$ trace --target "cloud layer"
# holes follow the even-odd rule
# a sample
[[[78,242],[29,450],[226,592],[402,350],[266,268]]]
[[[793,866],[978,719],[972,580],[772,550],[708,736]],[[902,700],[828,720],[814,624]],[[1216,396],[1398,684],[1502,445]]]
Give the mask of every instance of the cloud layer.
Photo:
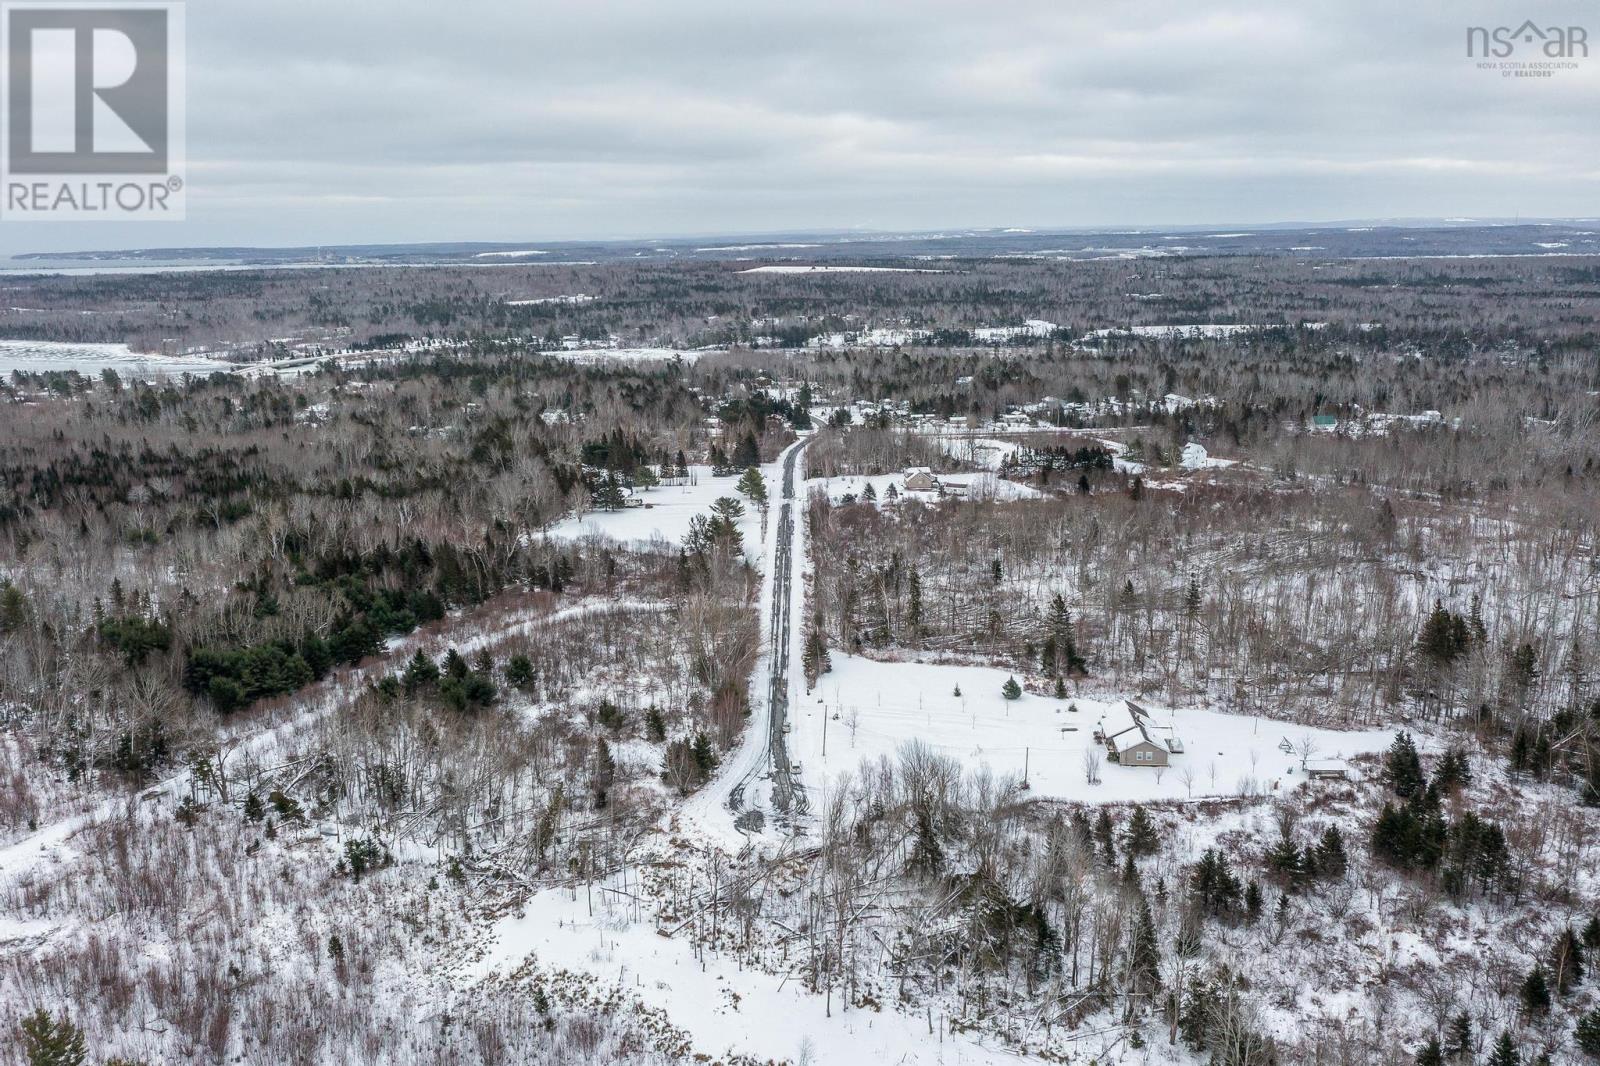
[[[286,244],[439,239],[541,239],[862,227],[895,229],[966,225],[1145,225],[1394,216],[1594,214],[1600,202],[1600,10],[1587,3],[1542,4],[1537,13],[1488,4],[1281,4],[1281,0],[1141,1],[1112,5],[1018,2],[721,2],[447,5],[416,0],[277,1],[267,4],[189,4],[189,218],[182,226],[0,226],[4,251],[93,245]],[[1550,79],[1511,79],[1466,58],[1466,26],[1518,21],[1591,26],[1595,57]]]

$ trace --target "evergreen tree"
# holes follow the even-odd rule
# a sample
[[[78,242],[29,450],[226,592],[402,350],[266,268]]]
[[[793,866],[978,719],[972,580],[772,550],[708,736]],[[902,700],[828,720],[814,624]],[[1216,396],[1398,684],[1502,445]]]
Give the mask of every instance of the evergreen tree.
[[[760,510],[765,512],[768,502],[768,496],[764,477],[756,467],[751,466],[746,468],[744,472],[736,486],[737,491],[748,499]]]
[[[1332,880],[1341,880],[1348,870],[1348,859],[1341,830],[1335,825],[1330,825],[1324,832],[1317,849],[1317,868],[1322,877]]]
[[[1588,948],[1600,948],[1600,917],[1591,917],[1584,927],[1582,938],[1583,945]]]
[[[1402,731],[1396,737],[1385,757],[1384,778],[1395,794],[1403,798],[1414,796],[1423,787],[1424,779],[1418,752],[1409,733]]]
[[[1503,1032],[1496,1045],[1488,1061],[1489,1066],[1521,1066],[1521,1056],[1515,1047],[1509,1032]]]
[[[1593,1058],[1600,1059],[1600,1008],[1583,1014],[1577,1023],[1574,1035],[1575,1041],[1580,1050]]]
[[[20,1022],[22,1048],[29,1066],[81,1066],[88,1059],[85,1035],[64,1013],[54,1015],[40,1007]]]
[[[1469,764],[1465,754],[1460,748],[1452,746],[1441,758],[1434,774],[1433,784],[1443,792],[1452,793],[1470,783],[1471,775]]]
[[[1002,694],[1006,700],[1016,700],[1020,698],[1022,694],[1022,689],[1014,677],[1009,677],[1002,689]]]
[[[718,764],[712,745],[707,735],[702,731],[697,733],[694,739],[692,751],[695,764],[700,774],[700,778],[702,782],[708,779]]]
[[[1114,869],[1116,865],[1115,841],[1113,825],[1108,811],[1102,806],[1094,825],[1094,837],[1100,851],[1102,859],[1108,868]]]
[[[535,678],[535,671],[528,656],[524,654],[515,654],[508,661],[505,670],[506,682],[517,689],[526,690],[532,686]]]
[[[1464,1012],[1452,1019],[1448,1027],[1445,1052],[1452,1059],[1460,1059],[1470,1057],[1474,1041],[1472,1020],[1468,1013]]]
[[[666,727],[663,715],[659,707],[653,704],[647,709],[645,722],[647,739],[658,743],[664,741],[666,736]]]
[[[1248,921],[1253,924],[1260,919],[1264,904],[1263,898],[1258,883],[1252,880],[1246,887],[1244,898],[1244,904]]]
[[[410,660],[402,677],[402,686],[407,694],[414,694],[436,684],[440,676],[438,666],[419,648]]]
[[[1548,1013],[1551,1006],[1551,995],[1543,965],[1536,962],[1520,987],[1520,997],[1524,1011],[1530,1018]]]
[[[1196,901],[1204,912],[1215,917],[1230,917],[1237,913],[1243,893],[1239,880],[1229,867],[1225,858],[1214,849],[1207,849],[1196,866],[1191,878],[1191,885]]]
[[[1125,847],[1129,857],[1152,855],[1158,850],[1159,842],[1154,823],[1143,806],[1135,805],[1128,824]]]
[[[1135,925],[1129,953],[1127,976],[1130,995],[1151,994],[1160,987],[1159,969],[1160,955],[1156,931],[1148,902],[1141,895],[1139,913]]]
[[[1428,1042],[1417,1052],[1414,1061],[1417,1066],[1443,1066],[1443,1052],[1438,1038],[1434,1036],[1429,1038]]]

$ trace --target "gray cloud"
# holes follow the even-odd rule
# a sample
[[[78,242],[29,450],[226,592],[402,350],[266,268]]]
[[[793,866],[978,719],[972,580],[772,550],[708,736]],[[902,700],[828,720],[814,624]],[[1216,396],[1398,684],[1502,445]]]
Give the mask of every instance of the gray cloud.
[[[1141,0],[1115,5],[1012,2],[631,3],[446,5],[440,3],[282,0],[268,4],[192,4],[188,13],[190,220],[180,226],[0,226],[0,248],[461,239],[524,240],[802,228],[1229,223],[1364,216],[1581,215],[1596,211],[1600,83],[1600,12],[1590,3],[1559,2],[1523,12],[1500,3],[1287,5],[1275,0]],[[1522,20],[1590,26],[1597,54],[1579,70],[1541,81],[1507,80],[1464,57],[1466,25]]]

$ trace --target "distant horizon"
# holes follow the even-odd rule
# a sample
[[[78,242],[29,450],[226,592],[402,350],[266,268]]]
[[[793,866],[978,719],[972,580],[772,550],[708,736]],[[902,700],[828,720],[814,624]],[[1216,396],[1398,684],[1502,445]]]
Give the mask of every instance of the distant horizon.
[[[1166,223],[959,225],[893,228],[819,226],[775,229],[667,232],[557,237],[442,238],[350,240],[319,242],[252,243],[226,242],[189,244],[137,243],[102,246],[87,244],[4,252],[7,260],[133,255],[149,258],[168,251],[180,259],[191,253],[246,252],[335,252],[354,249],[431,249],[512,248],[526,245],[532,254],[541,246],[596,246],[666,242],[734,241],[775,242],[785,238],[816,238],[846,244],[849,238],[910,239],[931,240],[981,235],[1038,236],[1077,234],[1096,235],[1195,234],[1214,229],[1244,227],[1260,231],[1291,232],[1329,228],[1366,227],[1402,229],[1455,229],[1600,224],[1600,216],[1527,215],[1523,216],[1388,216],[1382,215],[1319,219],[1293,218],[1262,221],[1230,220]],[[758,249],[705,249],[750,252]],[[773,249],[803,253],[803,248],[780,249]],[[1212,236],[1229,237],[1235,234],[1219,233]]]

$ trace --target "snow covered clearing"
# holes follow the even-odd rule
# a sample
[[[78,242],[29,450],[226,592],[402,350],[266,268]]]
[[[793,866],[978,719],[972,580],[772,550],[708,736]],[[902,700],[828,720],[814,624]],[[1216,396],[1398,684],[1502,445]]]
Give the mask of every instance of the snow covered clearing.
[[[0,376],[8,376],[14,371],[37,373],[56,371],[76,371],[87,376],[96,374],[105,369],[112,369],[129,376],[175,376],[185,374],[204,374],[216,371],[233,372],[238,365],[200,356],[169,356],[135,352],[125,343],[76,343],[29,340],[0,340]]]
[[[714,477],[711,466],[695,465],[690,467],[690,484],[668,485],[636,490],[645,505],[613,511],[591,511],[564,519],[538,534],[568,541],[597,535],[628,544],[657,541],[682,544],[692,517],[706,515],[712,503],[720,497],[733,497],[745,504],[745,515],[738,521],[748,557],[757,551],[761,542],[761,518],[759,509],[738,495],[736,476]],[[779,463],[765,463],[760,469],[767,483],[769,501],[775,498]]]
[[[942,498],[956,498],[1003,501],[1038,498],[1044,495],[1030,486],[1002,478],[990,471],[940,475],[938,480],[944,492],[907,490],[904,473],[867,476],[851,475],[812,479],[807,482],[807,491],[825,491],[832,502],[843,502],[846,496],[861,499],[870,485],[880,506],[893,505],[887,494],[892,486],[898,495],[932,502]]]
[[[693,1034],[697,1052],[718,1058],[741,1053],[763,1062],[938,1064],[1014,1064],[1023,1060],[1001,1047],[987,1047],[970,1036],[930,1032],[926,1019],[889,1010],[831,1008],[823,996],[806,991],[797,975],[762,973],[741,965],[739,959],[699,948],[688,939],[660,935],[655,924],[639,915],[631,899],[631,885],[610,884],[589,891],[549,890],[528,899],[521,913],[498,921],[483,959],[463,973],[459,980],[468,983],[509,971],[531,957],[541,969],[576,971],[623,996],[663,1011],[673,1024]]]
[[[746,269],[739,272],[746,274],[795,274],[830,273],[943,273],[943,271],[921,268],[837,265],[767,265]]]
[[[1178,737],[1184,749],[1164,768],[1109,764],[1093,734],[1102,720],[1113,721],[1123,708],[1120,699],[1069,697],[1062,700],[1027,692],[1018,700],[1005,700],[1001,688],[1013,675],[1002,669],[912,662],[885,662],[834,652],[833,667],[794,708],[794,746],[809,788],[818,789],[828,779],[857,768],[862,761],[894,756],[908,742],[919,741],[976,769],[1028,779],[1032,796],[1095,803],[1257,796],[1291,788],[1306,780],[1301,758],[1344,758],[1385,750],[1394,739],[1389,730],[1341,732],[1198,709],[1164,709],[1135,700],[1151,714],[1151,737]],[[1087,754],[1098,757],[1098,784],[1086,781]]]

